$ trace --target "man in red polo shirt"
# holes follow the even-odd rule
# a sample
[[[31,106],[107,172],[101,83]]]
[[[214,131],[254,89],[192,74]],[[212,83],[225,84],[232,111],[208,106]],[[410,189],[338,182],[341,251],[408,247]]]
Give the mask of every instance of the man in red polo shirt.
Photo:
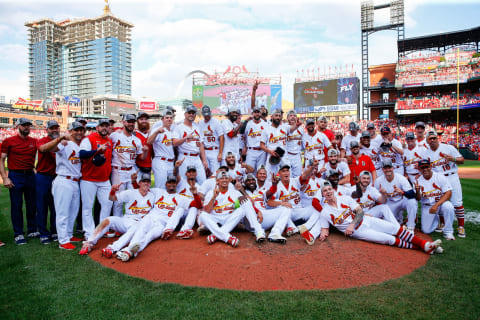
[[[100,222],[109,216],[112,206],[112,202],[108,199],[111,186],[109,178],[111,173],[112,163],[112,153],[113,145],[112,140],[108,137],[110,124],[108,119],[100,119],[96,128],[96,132],[92,133],[81,142],[80,147],[80,157],[82,160],[82,178],[80,182],[81,197],[82,203],[82,220],[86,238],[90,237],[95,227],[94,221],[92,215],[92,209],[96,196],[101,206],[100,217]]]
[[[140,111],[137,116],[137,130],[135,130],[135,136],[141,141],[143,148],[143,152],[147,154],[142,157],[136,157],[136,166],[143,172],[150,173],[152,169],[153,146],[147,144],[147,141],[150,128],[150,124],[149,121],[150,115],[142,111]]]
[[[355,184],[354,178],[359,176],[362,171],[367,171],[371,173],[372,177],[372,184],[376,180],[377,176],[375,167],[371,159],[368,155],[362,154],[361,155],[360,150],[359,143],[355,140],[350,141],[351,161],[349,164],[349,167],[351,172],[350,179],[350,183],[353,187]]]
[[[19,118],[16,124],[18,131],[17,135],[4,139],[1,149],[0,174],[3,180],[4,186],[9,189],[11,205],[11,218],[14,231],[15,243],[20,246],[27,243],[24,236],[24,231],[23,214],[22,207],[23,203],[22,199],[24,196],[25,200],[27,223],[27,237],[37,237],[36,211],[35,204],[35,176],[33,171],[37,149],[37,140],[29,136],[32,123],[29,119],[23,118]],[[9,171],[7,176],[4,164],[6,158]]]

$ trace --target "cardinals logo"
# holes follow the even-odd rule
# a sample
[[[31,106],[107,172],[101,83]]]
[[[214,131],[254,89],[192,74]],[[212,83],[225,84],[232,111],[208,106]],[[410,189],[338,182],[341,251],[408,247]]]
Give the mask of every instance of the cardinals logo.
[[[81,162],[80,158],[76,156],[76,152],[74,149],[70,155],[69,154],[68,161],[69,161],[73,164],[80,164]]]
[[[434,188],[438,190],[441,190],[441,188],[437,185],[434,183],[432,184],[433,188]]]
[[[136,199],[130,206],[128,209],[129,210],[133,213],[131,214],[146,214],[150,211],[151,207],[151,205],[144,207],[140,207],[139,208],[138,203]]]
[[[171,145],[172,141],[170,138],[169,140],[166,134],[165,134],[163,138],[161,143],[167,145],[167,146]]]
[[[129,208],[131,211],[131,209],[136,207],[137,203],[137,200],[135,200]]]

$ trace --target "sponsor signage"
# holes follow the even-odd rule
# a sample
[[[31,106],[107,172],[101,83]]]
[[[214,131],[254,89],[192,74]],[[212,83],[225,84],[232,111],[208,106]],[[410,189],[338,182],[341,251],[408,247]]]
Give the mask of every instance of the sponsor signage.
[[[149,111],[153,111],[156,110],[156,102],[152,101],[140,101],[139,104],[139,110]]]
[[[409,110],[397,110],[397,114],[402,115],[419,114],[429,114],[431,113],[431,109],[413,109]]]
[[[22,98],[18,98],[17,102],[13,104],[12,108],[17,109],[33,111],[44,111],[43,102],[43,100],[26,100]]]
[[[80,98],[75,96],[65,96],[64,98],[66,102],[70,103],[77,104],[80,102]]]

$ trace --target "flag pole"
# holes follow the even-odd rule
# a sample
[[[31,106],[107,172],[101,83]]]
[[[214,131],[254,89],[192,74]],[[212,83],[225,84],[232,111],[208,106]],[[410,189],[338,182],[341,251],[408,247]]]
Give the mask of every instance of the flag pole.
[[[457,140],[457,148],[459,151],[459,94],[460,96],[459,87],[459,48],[457,48]]]

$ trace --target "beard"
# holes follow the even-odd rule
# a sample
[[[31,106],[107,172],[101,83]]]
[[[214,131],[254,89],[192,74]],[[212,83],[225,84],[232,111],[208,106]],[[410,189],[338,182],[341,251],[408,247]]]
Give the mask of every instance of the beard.
[[[272,123],[276,126],[280,125],[280,122],[282,122],[278,119],[279,120],[275,119],[276,120],[272,119]]]
[[[137,122],[137,126],[139,131],[144,132],[149,131],[150,127],[150,123],[149,122],[142,124],[141,124]]]
[[[234,115],[230,115],[232,116],[229,116],[229,120],[233,123],[237,121],[238,117],[239,116]]]

